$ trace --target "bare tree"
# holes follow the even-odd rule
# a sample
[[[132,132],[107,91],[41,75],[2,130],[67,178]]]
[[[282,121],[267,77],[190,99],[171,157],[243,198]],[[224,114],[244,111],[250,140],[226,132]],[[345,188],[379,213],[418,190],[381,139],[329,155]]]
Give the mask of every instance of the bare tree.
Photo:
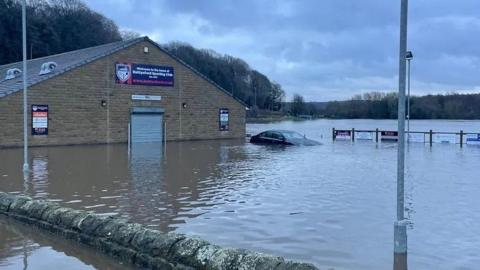
[[[141,37],[141,34],[137,32],[129,30],[121,30],[120,33],[122,40],[127,41],[125,40],[130,40],[135,39]]]

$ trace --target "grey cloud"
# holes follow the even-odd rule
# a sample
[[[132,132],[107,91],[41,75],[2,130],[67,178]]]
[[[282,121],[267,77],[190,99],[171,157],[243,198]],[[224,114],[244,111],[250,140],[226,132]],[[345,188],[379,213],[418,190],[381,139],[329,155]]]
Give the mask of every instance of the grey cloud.
[[[397,87],[398,59],[399,11],[400,1],[382,0],[252,0],[237,1],[233,0],[211,0],[207,1],[189,0],[168,1],[144,0],[87,0],[91,7],[111,18],[122,28],[131,29],[151,36],[162,42],[177,40],[188,42],[195,46],[213,49],[221,53],[227,53],[244,59],[254,68],[265,73],[272,79],[281,83],[289,94],[299,93],[312,100],[344,99],[360,92],[377,90],[394,91]],[[409,31],[409,49],[413,50],[415,55],[412,68],[412,86],[419,93],[428,93],[480,89],[479,69],[480,65],[480,16],[480,0],[451,1],[447,0],[410,0]]]

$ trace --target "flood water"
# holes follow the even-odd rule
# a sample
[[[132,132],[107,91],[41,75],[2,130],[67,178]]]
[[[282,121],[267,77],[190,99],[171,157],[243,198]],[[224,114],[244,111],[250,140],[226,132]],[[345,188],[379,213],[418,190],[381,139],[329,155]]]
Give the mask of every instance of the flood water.
[[[123,270],[131,269],[131,266],[126,266],[114,259],[100,253],[96,253],[84,246],[74,242],[66,240],[24,224],[11,220],[0,218],[0,269],[4,270],[33,269],[100,269]]]
[[[245,248],[313,263],[323,269],[391,269],[393,262],[393,227],[396,211],[396,143],[350,142],[331,141],[331,128],[382,129],[396,129],[396,121],[352,120],[316,120],[314,121],[247,124],[247,133],[252,134],[270,128],[297,130],[311,138],[321,141],[324,145],[309,147],[279,147],[252,145],[243,140],[171,142],[164,148],[160,145],[135,146],[129,155],[127,145],[105,145],[32,148],[30,152],[31,173],[25,180],[21,171],[23,162],[22,149],[0,149],[0,190],[15,193],[25,193],[37,198],[48,199],[76,209],[92,210],[108,215],[118,215],[156,229],[197,235],[216,244],[232,247]],[[406,200],[408,227],[409,269],[477,269],[480,264],[480,166],[480,147],[471,145],[435,144],[410,143],[406,149]],[[28,264],[27,269],[41,269],[39,258],[50,264],[65,263],[73,269],[119,269],[111,261],[81,246],[65,243],[60,245],[51,236],[39,237],[28,228],[18,230],[4,218],[0,218],[0,268],[19,269]],[[480,132],[480,121],[412,121],[412,130]]]

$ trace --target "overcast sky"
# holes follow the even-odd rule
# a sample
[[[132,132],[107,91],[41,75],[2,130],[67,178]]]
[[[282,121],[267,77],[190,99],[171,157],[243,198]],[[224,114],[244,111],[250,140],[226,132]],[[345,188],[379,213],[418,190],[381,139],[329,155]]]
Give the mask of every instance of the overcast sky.
[[[265,74],[272,80],[279,82],[286,91],[288,99],[295,93],[303,95],[307,100],[320,101],[347,99],[355,94],[371,91],[396,91],[398,87],[399,0],[182,0],[85,0],[90,7],[112,19],[123,29],[132,30],[148,36],[161,44],[173,41],[187,42],[198,48],[205,48],[244,59],[253,68]],[[480,92],[480,0],[411,0],[409,20],[409,49],[413,51],[415,57],[412,63],[412,93],[417,94],[456,92]]]

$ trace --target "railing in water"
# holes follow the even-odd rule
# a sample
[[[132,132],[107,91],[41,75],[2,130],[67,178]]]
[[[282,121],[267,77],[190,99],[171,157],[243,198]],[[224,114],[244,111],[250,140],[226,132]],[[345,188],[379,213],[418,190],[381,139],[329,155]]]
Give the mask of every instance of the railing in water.
[[[465,132],[461,129],[460,132],[441,132],[431,130],[427,131],[405,131],[407,142],[423,143],[427,143],[431,146],[435,143],[446,143],[459,144],[461,148],[465,144],[471,144],[480,145],[480,133]],[[332,128],[332,137],[333,141],[339,140],[356,142],[356,140],[373,141],[377,142],[384,141],[398,141],[398,131],[377,129],[373,130],[356,130],[355,128],[349,129],[338,129]]]

